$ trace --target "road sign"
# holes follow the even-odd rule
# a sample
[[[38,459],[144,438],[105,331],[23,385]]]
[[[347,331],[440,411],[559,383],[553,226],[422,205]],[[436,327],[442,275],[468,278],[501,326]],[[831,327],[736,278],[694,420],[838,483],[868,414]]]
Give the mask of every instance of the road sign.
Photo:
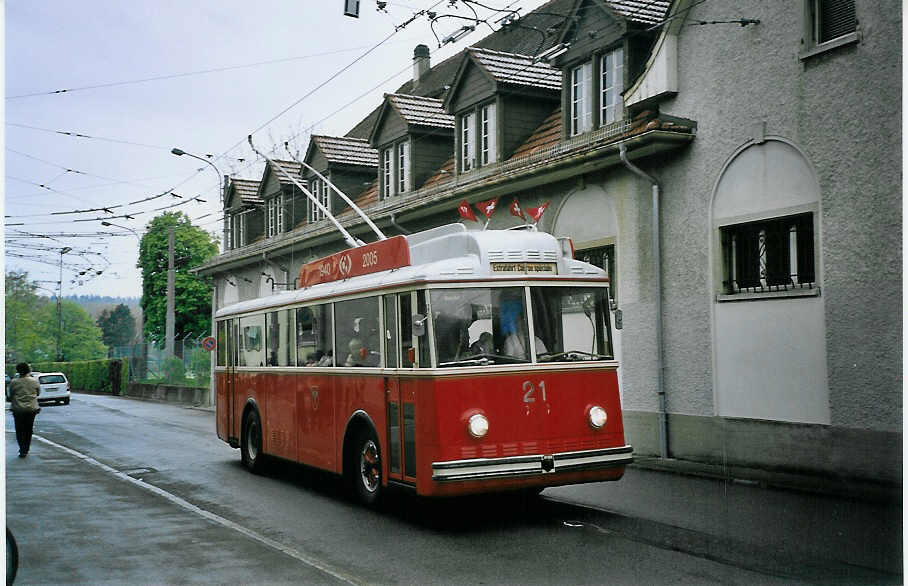
[[[213,351],[216,347],[216,339],[210,336],[203,339],[201,344],[203,349],[207,351]]]

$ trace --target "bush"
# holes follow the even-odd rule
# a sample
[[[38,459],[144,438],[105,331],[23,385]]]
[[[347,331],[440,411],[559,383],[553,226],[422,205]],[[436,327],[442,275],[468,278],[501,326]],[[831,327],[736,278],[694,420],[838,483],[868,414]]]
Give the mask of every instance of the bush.
[[[179,384],[183,383],[185,376],[183,361],[179,358],[172,357],[165,360],[162,367],[165,382],[169,384]]]
[[[123,388],[129,379],[129,365],[127,358],[69,362],[37,362],[29,364],[34,372],[64,372],[73,389],[105,392],[117,395],[122,394]],[[6,373],[12,377],[15,375],[15,365],[6,365]]]

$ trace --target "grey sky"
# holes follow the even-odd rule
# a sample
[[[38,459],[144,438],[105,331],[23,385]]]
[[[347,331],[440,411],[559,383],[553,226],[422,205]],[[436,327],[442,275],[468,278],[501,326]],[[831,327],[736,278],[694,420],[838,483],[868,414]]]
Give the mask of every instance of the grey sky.
[[[440,14],[472,15],[464,5],[451,9],[448,0],[412,0],[387,3],[387,12],[377,12],[375,0],[361,0],[360,19],[344,17],[342,0],[261,1],[253,3],[230,0],[183,2],[160,0],[140,2],[97,0],[83,2],[7,0],[5,4],[5,161],[6,269],[26,270],[46,288],[56,291],[60,247],[75,249],[64,257],[64,294],[137,296],[142,292],[136,264],[137,240],[130,232],[91,221],[74,222],[107,214],[46,215],[52,213],[126,204],[172,189],[181,196],[205,199],[177,207],[204,228],[220,235],[218,181],[212,168],[199,161],[170,154],[172,146],[200,155],[225,156],[213,160],[222,172],[256,180],[262,171],[244,138],[389,35],[417,11],[431,7]],[[433,65],[477,41],[491,31],[485,26],[439,51],[427,19],[422,15],[324,87],[254,134],[257,146],[269,149],[289,139],[300,149],[305,149],[309,132],[343,135],[411,75],[413,47],[422,42],[430,47]],[[112,210],[114,216],[158,208],[181,201],[169,196]],[[491,0],[481,3],[498,8],[510,5],[524,13],[544,3],[540,0]],[[109,220],[140,233],[157,212]],[[105,232],[106,236],[11,240],[19,231],[46,235]],[[446,18],[435,24],[440,38],[466,22]],[[94,138],[71,137],[54,131],[84,134]],[[169,79],[118,84],[157,77]],[[224,68],[210,73],[179,74]]]

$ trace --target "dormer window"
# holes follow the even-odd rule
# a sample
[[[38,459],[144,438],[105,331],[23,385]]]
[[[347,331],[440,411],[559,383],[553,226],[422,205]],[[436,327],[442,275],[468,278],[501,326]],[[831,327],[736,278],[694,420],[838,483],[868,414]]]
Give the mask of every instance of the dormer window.
[[[485,166],[497,162],[499,158],[498,151],[498,137],[496,101],[479,105],[473,109],[463,113],[459,116],[460,150],[460,173],[467,172],[481,166]]]
[[[267,201],[267,221],[268,237],[272,237],[284,231],[284,197],[282,193]]]
[[[409,139],[391,145],[381,150],[380,184],[382,197],[388,197],[408,192],[412,189],[411,172],[411,152]]]
[[[473,169],[475,160],[475,114],[472,112],[464,114],[461,118],[461,171],[465,172]]]
[[[480,108],[481,157],[481,164],[486,165],[496,162],[497,158],[496,131],[496,110],[495,103],[490,103]]]
[[[393,146],[382,150],[381,161],[381,168],[382,178],[381,182],[382,192],[384,198],[394,194],[393,187],[392,176]]]
[[[397,171],[396,175],[397,187],[397,193],[404,193],[410,190],[410,156],[409,141],[405,141],[397,144]]]
[[[328,211],[332,211],[331,207],[330,188],[324,180],[316,178],[311,181],[311,192],[315,197]],[[315,222],[323,219],[327,216],[313,201],[309,201],[309,222]]]
[[[620,121],[624,118],[624,104],[622,94],[624,90],[624,48],[620,46],[610,51],[594,54],[593,58],[568,69],[569,93],[566,97],[570,111],[568,131],[569,136],[575,136]]]
[[[571,108],[571,136],[577,135],[592,129],[592,62],[588,61],[571,69],[571,94],[570,98]]]
[[[601,82],[600,111],[600,126],[608,124],[623,119],[623,102],[622,98],[623,86],[623,49],[620,47],[601,56],[600,61]]]

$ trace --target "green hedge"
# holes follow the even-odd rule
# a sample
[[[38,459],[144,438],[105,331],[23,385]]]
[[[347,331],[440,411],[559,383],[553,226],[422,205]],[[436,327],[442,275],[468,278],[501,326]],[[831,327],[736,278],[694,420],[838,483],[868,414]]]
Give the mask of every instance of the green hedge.
[[[105,392],[120,396],[129,380],[129,363],[127,358],[85,361],[67,362],[52,362],[30,363],[32,370],[36,372],[63,372],[69,381],[72,389]],[[16,374],[15,365],[6,364],[6,374],[12,377]]]

